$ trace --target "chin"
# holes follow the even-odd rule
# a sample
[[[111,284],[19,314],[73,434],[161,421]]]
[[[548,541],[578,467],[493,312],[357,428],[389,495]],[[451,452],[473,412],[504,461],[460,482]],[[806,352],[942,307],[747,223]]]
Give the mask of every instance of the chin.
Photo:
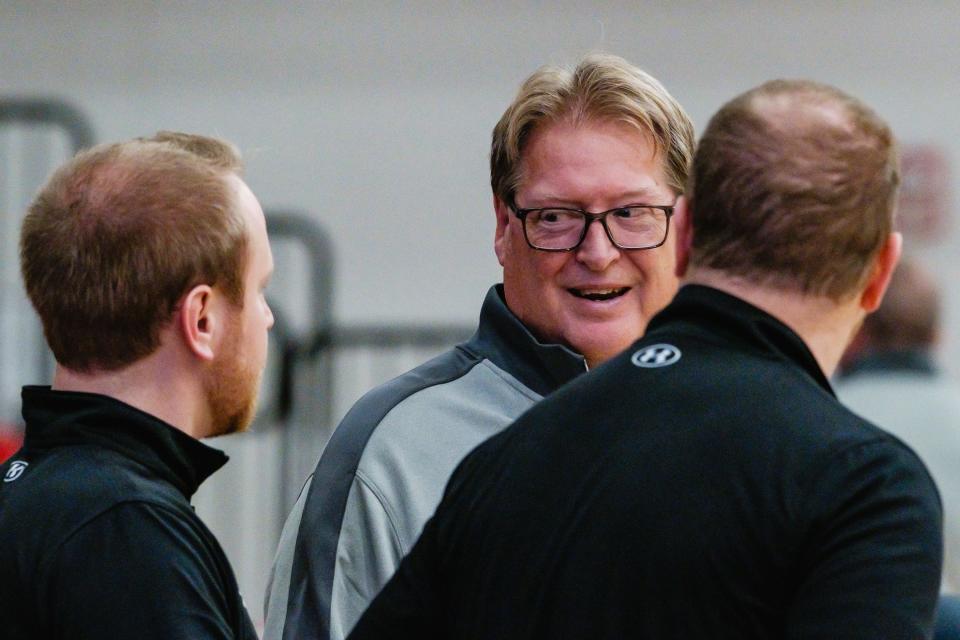
[[[215,415],[215,431],[214,435],[218,436],[244,432],[248,430],[256,413],[256,402],[255,399],[239,411],[229,415],[225,418],[218,419]]]
[[[580,341],[569,341],[572,348],[585,357],[592,368],[618,355],[627,349],[642,336],[643,330],[632,331],[625,337],[622,332],[616,332],[616,336],[609,336],[605,340],[602,334],[603,329],[597,328]]]
[[[237,362],[222,362],[211,370],[206,382],[206,391],[211,420],[211,437],[247,431],[255,416],[261,375],[246,369]]]

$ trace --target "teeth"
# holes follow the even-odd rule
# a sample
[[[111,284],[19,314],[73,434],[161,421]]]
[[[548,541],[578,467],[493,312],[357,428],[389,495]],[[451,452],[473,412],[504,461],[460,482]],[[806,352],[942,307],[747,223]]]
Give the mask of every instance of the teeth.
[[[628,287],[621,288],[587,289],[580,289],[572,288],[568,290],[575,296],[592,300],[605,300],[613,298],[623,294],[630,288]]]

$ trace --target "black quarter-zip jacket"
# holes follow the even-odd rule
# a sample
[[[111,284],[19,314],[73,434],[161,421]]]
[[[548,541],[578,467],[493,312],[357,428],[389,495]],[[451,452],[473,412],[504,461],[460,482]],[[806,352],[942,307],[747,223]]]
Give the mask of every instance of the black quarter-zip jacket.
[[[563,639],[817,639],[910,640],[929,636],[939,584],[942,547],[940,502],[932,481],[916,455],[896,439],[840,406],[816,361],[799,336],[775,318],[740,299],[704,286],[685,286],[671,304],[651,322],[647,335],[628,351],[563,388],[528,411],[511,426],[475,449],[454,472],[440,506],[400,568],[357,624],[350,638]]]
[[[23,448],[0,468],[0,628],[0,638],[141,639],[212,639],[257,638],[228,561],[216,539],[196,515],[189,501],[201,483],[227,461],[227,456],[150,415],[111,398],[95,394],[53,391],[46,387],[25,387],[22,393],[26,430]]]

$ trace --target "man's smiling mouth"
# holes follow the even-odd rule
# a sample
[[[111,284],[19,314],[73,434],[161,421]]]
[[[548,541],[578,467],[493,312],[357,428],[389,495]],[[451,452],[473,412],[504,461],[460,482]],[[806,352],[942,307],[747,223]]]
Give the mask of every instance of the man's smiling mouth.
[[[571,288],[567,289],[569,293],[577,297],[593,301],[603,301],[612,299],[623,295],[630,290],[630,287],[622,287],[620,288],[585,288],[581,289]]]

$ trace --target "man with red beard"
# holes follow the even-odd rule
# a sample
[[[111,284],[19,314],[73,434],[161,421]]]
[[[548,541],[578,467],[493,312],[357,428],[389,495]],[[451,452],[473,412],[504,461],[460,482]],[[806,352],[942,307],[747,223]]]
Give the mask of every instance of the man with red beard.
[[[178,133],[161,133],[151,138],[99,146],[81,153],[55,172],[30,205],[20,239],[21,265],[26,291],[39,316],[57,364],[52,387],[24,387],[25,446],[0,468],[0,610],[7,638],[256,638],[228,561],[219,545],[188,502],[202,481],[226,462],[226,456],[197,439],[243,430],[251,422],[273,317],[263,295],[273,267],[262,207],[240,176],[241,164],[236,150],[220,140]]]

